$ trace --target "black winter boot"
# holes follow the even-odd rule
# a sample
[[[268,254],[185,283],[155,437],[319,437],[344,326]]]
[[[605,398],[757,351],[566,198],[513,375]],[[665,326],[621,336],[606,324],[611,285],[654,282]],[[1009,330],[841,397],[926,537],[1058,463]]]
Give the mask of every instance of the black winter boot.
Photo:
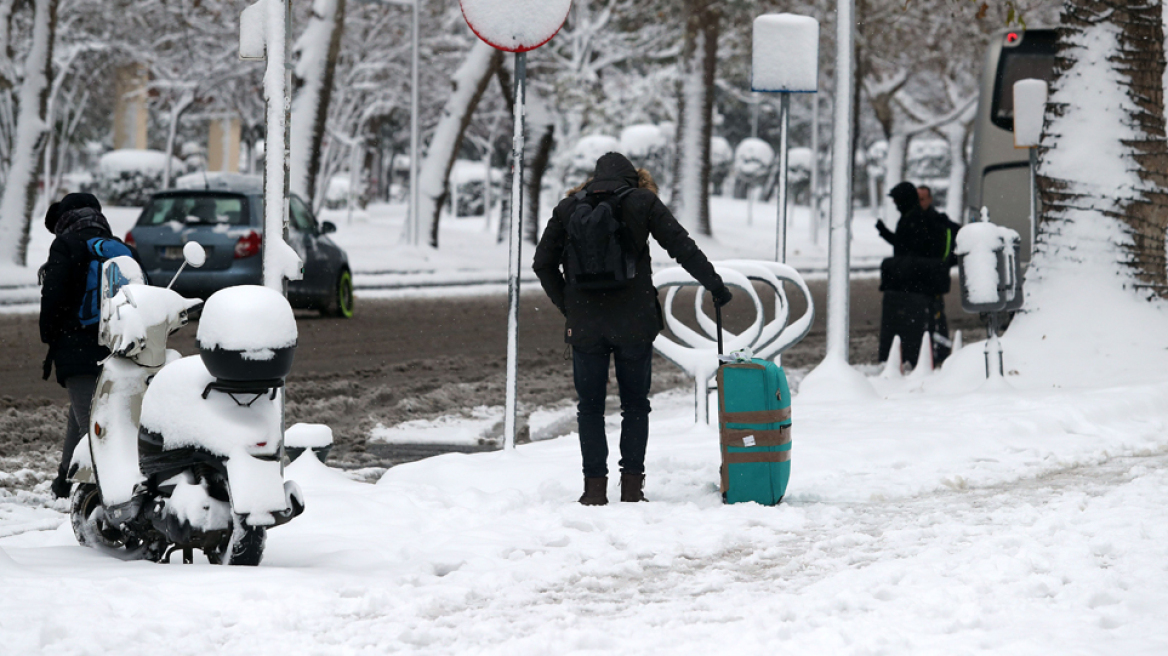
[[[594,506],[605,505],[608,503],[607,494],[607,477],[586,477],[584,480],[584,492],[578,502],[583,505]]]
[[[58,475],[52,482],[50,488],[53,494],[57,498],[65,498],[70,497],[72,485],[65,477]]]
[[[644,474],[630,474],[622,473],[621,478],[621,502],[639,502],[648,501],[644,496],[643,492],[645,476]]]

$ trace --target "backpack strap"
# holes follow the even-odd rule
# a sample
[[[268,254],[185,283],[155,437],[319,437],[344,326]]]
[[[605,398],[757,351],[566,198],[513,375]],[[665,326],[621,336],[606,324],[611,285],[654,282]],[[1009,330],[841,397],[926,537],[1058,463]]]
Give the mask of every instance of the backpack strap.
[[[635,243],[631,231],[621,217],[620,206],[625,197],[638,189],[637,187],[629,187],[617,191],[614,196],[606,201],[612,201],[613,216],[620,226],[620,236],[625,241],[626,267],[626,276],[631,279],[636,275],[636,264],[643,252]],[[646,242],[645,248],[649,247]]]

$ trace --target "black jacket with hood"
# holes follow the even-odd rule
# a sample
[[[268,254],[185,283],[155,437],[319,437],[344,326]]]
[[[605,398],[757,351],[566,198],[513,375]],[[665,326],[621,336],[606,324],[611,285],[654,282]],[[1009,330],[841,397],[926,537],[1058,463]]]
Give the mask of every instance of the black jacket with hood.
[[[936,295],[948,293],[951,285],[949,269],[951,265],[946,258],[946,227],[921,208],[916,186],[907,182],[902,182],[894,187],[889,194],[901,214],[895,232],[890,231],[881,224],[877,224],[881,237],[894,247],[894,256],[883,260],[881,268],[881,291],[894,291]]]
[[[51,364],[55,364],[57,381],[63,386],[68,378],[75,376],[97,376],[102,368],[97,364],[109,354],[108,350],[98,344],[98,325],[82,326],[79,320],[79,312],[84,294],[88,269],[91,258],[87,246],[87,240],[98,237],[112,238],[112,233],[96,199],[88,194],[72,194],[51,210],[53,226],[47,216],[45,225],[57,234],[50,248],[48,260],[41,270],[42,292],[39,324],[42,342],[50,346],[45,363],[45,379],[49,377]]]
[[[686,231],[657,196],[655,186],[647,172],[639,172],[622,154],[608,153],[598,160],[593,178],[584,188],[590,195],[601,197],[629,188],[635,188],[620,203],[619,219],[627,226],[633,243],[639,250],[633,283],[623,289],[603,291],[582,291],[567,285],[562,268],[566,243],[566,225],[579,201],[571,194],[557,205],[536,250],[533,268],[550,300],[566,316],[565,341],[577,347],[603,343],[623,345],[651,342],[664,326],[657,290],[653,284],[648,237],[652,236],[679,264],[707,289],[715,292],[724,287],[722,279]]]

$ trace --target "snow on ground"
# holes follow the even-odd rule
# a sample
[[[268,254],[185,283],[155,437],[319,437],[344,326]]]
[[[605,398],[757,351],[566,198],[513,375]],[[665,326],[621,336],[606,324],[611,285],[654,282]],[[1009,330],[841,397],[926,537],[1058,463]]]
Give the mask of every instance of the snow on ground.
[[[1168,648],[1161,613],[1168,598],[1168,381],[1168,352],[1161,343],[1168,321],[1163,306],[1113,294],[1095,307],[1114,322],[1105,340],[1083,327],[1051,332],[1080,301],[1050,280],[1034,290],[1044,314],[1018,317],[1005,343],[1009,387],[985,388],[981,343],[968,345],[939,372],[922,378],[872,379],[880,398],[848,404],[794,400],[794,454],[789,495],[778,508],[720,504],[716,432],[693,424],[690,393],[678,390],[655,396],[647,469],[649,503],[587,508],[573,502],[580,492],[579,449],[573,435],[522,446],[515,452],[451,454],[392,468],[373,486],[303,458],[286,472],[303,487],[309,508],[301,518],[270,532],[266,560],[258,569],[128,563],[76,545],[64,516],[29,499],[0,499],[0,630],[7,653],[437,653],[531,654],[604,653],[1025,654],[1163,654]],[[1067,284],[1088,295],[1099,290],[1078,279]],[[608,420],[613,448],[619,416]]]
[[[369,441],[393,444],[413,444],[478,445],[484,443],[487,432],[500,423],[503,417],[503,410],[501,406],[479,406],[470,412],[471,418],[466,418],[456,415],[446,415],[433,419],[426,419],[407,421],[389,427],[379,424],[371,430]]]
[[[1168,645],[1160,611],[1168,600],[1168,510],[1161,501],[1168,482],[1167,385],[1146,382],[1106,391],[1039,390],[949,397],[902,393],[890,399],[845,407],[796,403],[796,449],[789,497],[781,507],[722,506],[717,491],[717,447],[712,429],[693,427],[689,396],[677,391],[658,396],[648,463],[648,504],[585,508],[572,502],[579,493],[578,448],[571,436],[525,446],[514,453],[453,454],[391,469],[375,487],[355,481],[304,458],[286,472],[303,486],[309,506],[303,517],[270,533],[266,561],[257,569],[127,563],[75,545],[65,518],[47,510],[0,515],[29,531],[0,539],[0,631],[11,654],[56,653],[388,653],[742,653],[766,648],[781,653],[1162,653]],[[57,530],[39,530],[55,515]]]

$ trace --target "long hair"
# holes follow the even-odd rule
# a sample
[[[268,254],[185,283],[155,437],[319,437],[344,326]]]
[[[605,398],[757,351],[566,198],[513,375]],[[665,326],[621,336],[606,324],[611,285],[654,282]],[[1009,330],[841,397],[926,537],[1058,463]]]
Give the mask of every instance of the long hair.
[[[658,193],[658,187],[651,173],[646,168],[637,168],[638,180],[638,188],[647,189],[656,194]],[[590,177],[582,183],[566,192],[564,197],[569,197],[582,191],[593,181],[594,177]]]

